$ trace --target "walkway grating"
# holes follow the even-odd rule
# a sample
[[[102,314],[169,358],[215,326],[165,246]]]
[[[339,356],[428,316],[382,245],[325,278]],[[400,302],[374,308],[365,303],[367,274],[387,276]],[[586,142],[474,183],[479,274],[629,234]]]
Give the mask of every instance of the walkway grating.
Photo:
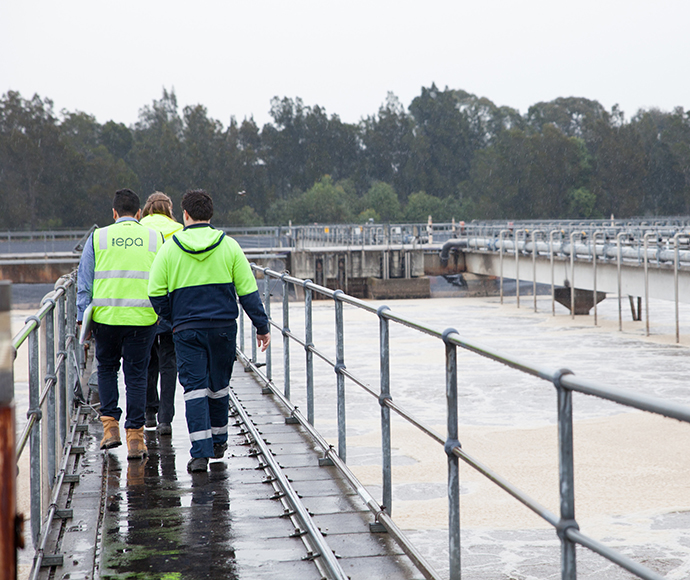
[[[61,531],[54,531],[51,547],[64,554],[64,566],[42,569],[41,578],[58,577],[130,580],[141,579],[307,580],[324,578],[323,568],[310,558],[308,546],[296,533],[295,520],[287,516],[284,502],[274,497],[275,491],[260,455],[256,455],[235,418],[230,416],[228,450],[223,460],[212,460],[207,473],[189,474],[186,470],[189,446],[181,393],[179,393],[172,437],[159,437],[153,429],[144,431],[150,455],[143,461],[127,461],[125,445],[104,453],[97,448],[103,428],[95,415],[87,415],[89,428],[82,443],[86,451],[80,462],[80,482],[72,485],[73,520],[66,520]],[[333,467],[318,467],[320,453],[301,426],[285,423],[286,415],[271,395],[264,395],[258,383],[238,363],[231,387],[271,450],[346,573],[353,580],[379,578],[417,579],[423,577],[387,534],[370,533],[369,526],[374,517]]]

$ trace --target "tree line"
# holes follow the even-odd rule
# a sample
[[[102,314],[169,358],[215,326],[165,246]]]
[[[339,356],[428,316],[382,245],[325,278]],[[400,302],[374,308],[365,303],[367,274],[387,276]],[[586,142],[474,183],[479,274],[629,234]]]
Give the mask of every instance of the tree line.
[[[319,223],[425,221],[430,214],[435,221],[486,219],[523,219],[592,218],[690,214],[690,111],[640,110],[628,121],[617,107],[608,112],[598,101],[572,97],[534,104],[525,114],[461,90],[423,87],[407,108],[391,93],[376,113],[350,125],[318,105],[307,106],[298,98],[274,98],[271,102],[271,121],[260,128],[251,117],[240,122],[232,118],[227,127],[209,116],[203,104],[179,108],[174,91],[163,90],[162,98],[141,109],[136,123],[130,127],[110,120],[102,125],[86,112],[54,112],[52,100],[35,95],[30,100],[11,90],[0,99],[0,225],[2,229],[84,227],[107,220],[114,191],[125,186],[137,191],[143,199],[156,190],[168,193],[178,209],[181,195],[190,188],[204,188],[214,196],[217,225],[242,226]]]

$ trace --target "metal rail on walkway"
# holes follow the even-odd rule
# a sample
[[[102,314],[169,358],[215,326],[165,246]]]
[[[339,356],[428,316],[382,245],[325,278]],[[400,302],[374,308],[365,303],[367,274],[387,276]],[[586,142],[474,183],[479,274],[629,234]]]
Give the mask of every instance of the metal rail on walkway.
[[[284,366],[283,393],[274,383],[271,366],[271,346],[267,352],[265,382],[291,408],[293,416],[309,431],[325,453],[342,472],[382,525],[391,533],[427,578],[437,578],[438,574],[416,551],[392,521],[391,410],[444,447],[448,463],[448,486],[449,558],[450,580],[461,579],[460,536],[459,459],[465,462],[553,526],[561,542],[561,580],[576,580],[575,548],[579,543],[642,579],[659,580],[661,576],[580,531],[575,515],[574,489],[572,392],[579,392],[630,407],[690,423],[690,407],[653,397],[625,391],[577,377],[569,369],[555,369],[534,365],[463,337],[453,328],[440,331],[396,314],[386,306],[378,307],[335,290],[251,264],[254,272],[263,276],[265,304],[270,317],[270,279],[279,280],[283,286],[283,316],[280,322],[271,319],[271,324],[283,337]],[[554,514],[503,477],[463,450],[458,437],[457,351],[458,347],[550,383],[555,387],[558,415],[560,515]],[[447,414],[447,432],[445,438],[394,402],[391,386],[389,362],[390,354],[389,327],[391,321],[437,339],[445,351]],[[349,380],[376,399],[380,407],[381,418],[383,505],[379,505],[346,466],[346,449],[345,378]],[[379,391],[373,390],[361,379],[348,371],[345,365],[343,307],[344,303],[376,316],[379,322],[380,364]],[[314,429],[313,355],[328,363],[336,373],[338,442],[337,453]],[[314,292],[333,300],[336,326],[335,360],[330,359],[312,340],[312,300]],[[307,418],[290,401],[291,380],[289,342],[294,341],[304,349],[306,357]],[[290,330],[288,302],[290,284],[303,286],[305,295],[305,330],[302,338]],[[253,349],[251,362],[257,360]]]
[[[591,263],[593,287],[591,308],[595,309],[593,320],[597,326],[597,263],[615,263],[617,268],[617,292],[619,320],[619,330],[622,330],[622,266],[639,267],[643,270],[646,336],[650,335],[649,314],[649,289],[650,267],[662,270],[672,269],[674,282],[675,330],[676,343],[680,343],[679,290],[679,272],[690,269],[690,227],[683,225],[629,226],[615,226],[609,223],[608,227],[580,229],[575,228],[537,229],[520,228],[492,231],[482,227],[469,226],[464,229],[461,236],[447,241],[441,251],[441,264],[445,267],[451,253],[458,250],[483,253],[499,253],[499,293],[502,304],[504,295],[504,260],[514,260],[517,306],[520,307],[520,280],[530,276],[520,276],[519,263],[521,257],[532,256],[532,268],[531,279],[533,283],[534,308],[537,312],[536,263],[538,258],[549,260],[551,273],[551,311],[555,316],[556,290],[554,278],[555,257],[562,263],[569,263],[570,288],[576,288],[575,273],[575,262],[582,261]],[[575,292],[571,291],[571,315],[575,317]],[[488,233],[494,237],[483,237]]]
[[[26,413],[27,422],[17,441],[15,456],[17,463],[28,445],[30,456],[30,500],[31,538],[36,552],[30,578],[37,578],[41,565],[50,557],[44,552],[47,533],[55,517],[59,517],[56,498],[66,477],[65,466],[72,450],[75,432],[72,410],[81,395],[80,382],[80,369],[83,363],[83,350],[79,348],[76,333],[76,272],[58,279],[54,290],[45,295],[37,312],[27,318],[23,327],[12,339],[13,360],[20,349],[26,343],[28,372],[29,408]]]

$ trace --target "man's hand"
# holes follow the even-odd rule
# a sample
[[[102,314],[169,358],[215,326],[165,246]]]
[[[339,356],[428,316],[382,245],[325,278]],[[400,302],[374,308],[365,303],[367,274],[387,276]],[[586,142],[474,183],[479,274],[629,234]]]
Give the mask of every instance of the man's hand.
[[[257,335],[257,340],[258,344],[261,348],[261,352],[264,352],[266,350],[270,343],[271,337],[270,333],[262,335]]]

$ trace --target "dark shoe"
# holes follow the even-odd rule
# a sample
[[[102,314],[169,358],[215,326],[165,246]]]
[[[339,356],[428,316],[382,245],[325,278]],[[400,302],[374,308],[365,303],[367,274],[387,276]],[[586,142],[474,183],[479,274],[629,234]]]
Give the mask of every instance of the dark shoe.
[[[188,472],[202,472],[207,471],[208,465],[208,457],[202,457],[200,458],[191,458],[187,465]]]
[[[171,424],[161,423],[157,425],[157,431],[159,436],[171,436],[172,432]]]
[[[224,454],[227,449],[227,443],[222,443],[218,444],[214,444],[213,446],[214,454],[214,458],[217,459],[223,458]]]
[[[148,411],[148,409],[145,413],[145,428],[155,428],[157,425],[157,411]]]

